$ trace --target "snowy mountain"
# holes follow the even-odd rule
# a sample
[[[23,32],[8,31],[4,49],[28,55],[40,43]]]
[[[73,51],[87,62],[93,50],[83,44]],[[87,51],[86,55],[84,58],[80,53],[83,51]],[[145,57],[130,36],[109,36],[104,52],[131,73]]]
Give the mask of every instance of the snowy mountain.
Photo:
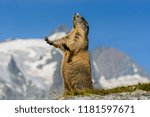
[[[38,40],[34,39],[24,40],[18,39],[13,41],[5,42],[0,44],[0,92],[2,93],[0,96],[3,99],[21,99],[28,98],[30,99],[35,97],[33,96],[40,97],[45,96],[49,91],[49,87],[53,82],[52,78],[56,69],[56,67],[57,61],[51,56],[55,56],[58,53],[54,49],[45,44],[44,40]],[[12,96],[7,96],[9,95],[14,95]]]
[[[149,82],[149,76],[145,70],[137,64],[128,56],[122,52],[116,49],[108,47],[101,46],[97,48],[92,52],[92,61],[93,69],[92,67],[93,77],[95,80],[95,87],[100,88],[98,87],[107,88],[112,88],[118,86],[127,85],[131,85],[136,84],[140,82],[142,83]]]
[[[53,82],[54,80],[56,85],[57,81],[55,81],[55,77],[59,77],[60,79],[60,70],[61,52],[50,46],[43,40],[45,39],[27,39],[25,40],[21,39],[17,39],[15,40],[10,40],[5,42],[1,42],[0,45],[0,99],[44,99],[46,98],[51,99],[55,96],[52,93],[52,97],[50,94],[53,92],[51,87],[55,87],[55,86]],[[58,38],[60,38],[66,35],[66,32],[57,32],[65,29],[63,27],[59,27],[56,31],[56,33],[52,32],[54,33],[48,37],[52,40]],[[63,91],[57,87],[59,94]],[[61,80],[58,80],[58,85],[61,84]]]
[[[48,45],[43,39],[15,39],[17,40],[12,40],[0,43],[0,99],[53,99],[58,98],[62,91],[62,82],[60,74],[62,53],[53,47]],[[92,70],[94,86],[97,88],[109,88],[122,85],[130,84],[134,84],[140,82],[149,82],[149,77],[145,71],[130,58],[126,55],[116,49],[104,47],[98,47],[91,53],[91,57]],[[65,27],[61,27],[53,32],[48,38],[52,40],[65,36],[67,32],[67,29],[65,29],[66,32],[63,32],[64,28]]]

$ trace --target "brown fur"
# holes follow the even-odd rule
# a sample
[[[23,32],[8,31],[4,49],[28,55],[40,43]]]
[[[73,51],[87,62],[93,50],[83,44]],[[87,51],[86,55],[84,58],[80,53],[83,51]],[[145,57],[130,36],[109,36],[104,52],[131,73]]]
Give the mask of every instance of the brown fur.
[[[61,39],[56,40],[52,41],[48,40],[48,38],[45,38],[45,40],[48,44],[52,45],[57,48],[58,48],[63,51],[63,57],[61,69],[64,85],[65,93],[72,91],[85,90],[93,89],[92,82],[91,71],[89,55],[88,50],[88,25],[85,19],[78,14],[74,14],[76,15],[73,18],[73,28],[71,32],[66,36]]]

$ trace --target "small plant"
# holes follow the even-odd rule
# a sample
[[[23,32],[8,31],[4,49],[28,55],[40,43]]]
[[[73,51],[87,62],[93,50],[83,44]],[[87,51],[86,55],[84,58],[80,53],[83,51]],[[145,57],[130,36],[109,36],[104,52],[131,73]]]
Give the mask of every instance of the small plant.
[[[94,95],[92,94],[99,95],[106,95],[116,93],[128,92],[132,92],[136,90],[150,91],[150,83],[137,83],[139,84],[128,86],[122,86],[110,89],[100,89],[86,90],[73,91],[69,92],[66,94],[63,95],[66,97],[81,95],[87,95],[85,96],[90,95]]]

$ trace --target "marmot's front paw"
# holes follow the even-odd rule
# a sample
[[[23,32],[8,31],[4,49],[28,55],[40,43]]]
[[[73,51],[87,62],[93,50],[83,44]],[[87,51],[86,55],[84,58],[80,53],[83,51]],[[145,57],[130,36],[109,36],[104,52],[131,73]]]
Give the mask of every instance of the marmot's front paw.
[[[46,36],[45,40],[48,44],[53,45],[53,41],[50,41]]]

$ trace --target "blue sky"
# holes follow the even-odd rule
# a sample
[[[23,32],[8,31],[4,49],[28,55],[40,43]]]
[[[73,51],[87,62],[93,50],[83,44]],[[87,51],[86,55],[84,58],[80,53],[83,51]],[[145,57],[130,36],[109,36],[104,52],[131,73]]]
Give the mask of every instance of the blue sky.
[[[104,45],[120,49],[122,51],[127,54],[135,60],[138,64],[142,66],[150,73],[150,13],[150,0],[0,0],[0,42],[8,38],[42,38],[49,34],[55,28],[62,24],[66,24],[71,30],[72,24],[72,17],[75,12],[79,12],[82,15],[88,20],[90,27],[90,32],[89,36],[90,44],[90,48],[91,50],[100,45]]]

